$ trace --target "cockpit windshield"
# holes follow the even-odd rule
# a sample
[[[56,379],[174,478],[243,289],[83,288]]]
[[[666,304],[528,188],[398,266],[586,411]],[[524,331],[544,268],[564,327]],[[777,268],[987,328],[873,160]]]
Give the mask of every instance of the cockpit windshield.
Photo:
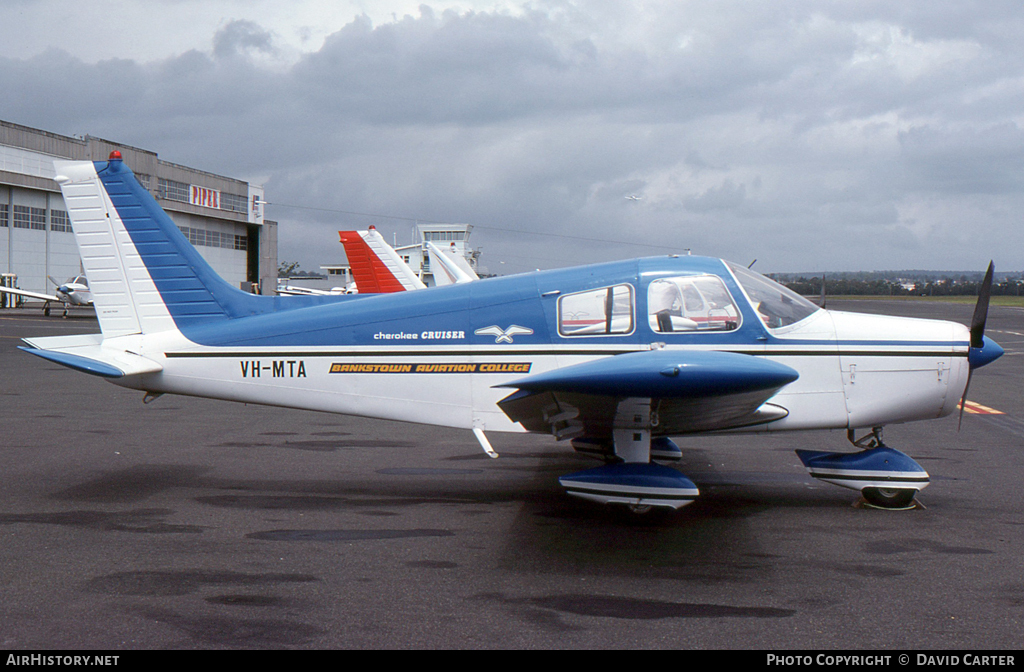
[[[768,328],[778,328],[799,322],[817,311],[819,307],[807,299],[778,283],[762,275],[730,262],[726,262],[750,300],[758,315]]]

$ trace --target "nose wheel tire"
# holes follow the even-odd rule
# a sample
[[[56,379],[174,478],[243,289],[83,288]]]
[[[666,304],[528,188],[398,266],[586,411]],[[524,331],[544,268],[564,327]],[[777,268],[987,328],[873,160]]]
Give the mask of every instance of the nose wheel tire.
[[[913,505],[917,490],[913,489],[897,488],[884,488],[870,487],[862,489],[861,493],[864,499],[870,504],[879,508],[894,509],[902,509],[907,508]]]

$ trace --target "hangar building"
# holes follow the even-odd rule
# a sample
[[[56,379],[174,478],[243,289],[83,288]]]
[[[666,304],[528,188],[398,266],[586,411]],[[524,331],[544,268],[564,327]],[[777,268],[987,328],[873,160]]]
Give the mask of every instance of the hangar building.
[[[254,284],[261,293],[273,294],[276,286],[277,264],[277,225],[263,218],[263,188],[237,179],[221,176],[161,160],[154,152],[90,136],[81,138],[63,136],[0,120],[0,271],[8,282],[16,274],[18,287],[30,291],[51,293],[55,290],[48,276],[60,283],[82,272],[77,246],[55,176],[54,159],[105,160],[116,149],[141,182],[211,266],[233,286],[252,291]]]

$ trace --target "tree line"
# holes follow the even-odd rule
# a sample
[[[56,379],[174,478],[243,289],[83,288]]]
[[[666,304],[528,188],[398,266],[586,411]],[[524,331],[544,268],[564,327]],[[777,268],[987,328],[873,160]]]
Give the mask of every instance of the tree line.
[[[979,293],[982,277],[972,278],[965,275],[952,277],[925,279],[855,278],[844,277],[830,278],[826,275],[824,279],[826,296],[849,295],[932,296],[955,296],[966,295],[975,296]],[[813,277],[801,276],[795,278],[777,277],[772,277],[796,292],[806,296],[819,296],[822,290],[822,277]],[[1020,296],[1024,287],[1024,281],[1019,277],[1006,277],[993,282],[992,294]]]

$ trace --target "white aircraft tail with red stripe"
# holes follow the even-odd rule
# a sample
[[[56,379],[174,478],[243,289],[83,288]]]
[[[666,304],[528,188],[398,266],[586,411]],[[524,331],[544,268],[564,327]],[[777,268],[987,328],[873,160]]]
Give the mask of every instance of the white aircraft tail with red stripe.
[[[345,248],[354,279],[359,293],[389,293],[421,289],[426,287],[417,275],[372,226],[369,230],[339,232],[340,239]]]

